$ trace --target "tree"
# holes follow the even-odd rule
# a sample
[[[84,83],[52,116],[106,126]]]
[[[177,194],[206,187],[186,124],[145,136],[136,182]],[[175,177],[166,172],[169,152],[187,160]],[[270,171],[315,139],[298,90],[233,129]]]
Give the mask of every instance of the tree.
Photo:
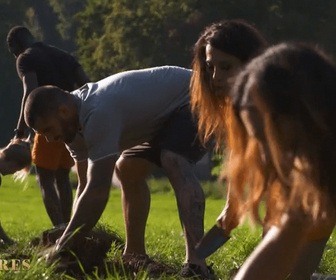
[[[87,1],[85,0],[49,0],[50,7],[55,15],[57,16],[57,20],[55,22],[54,27],[58,32],[62,40],[63,48],[71,52],[76,51],[77,47],[75,40],[76,35],[79,24],[74,15],[82,10],[85,6]]]
[[[1,130],[0,141],[0,146],[5,146],[12,137],[13,137],[17,119],[20,111],[20,106],[22,95],[22,87],[16,73],[14,57],[10,54],[7,48],[6,41],[7,34],[11,27],[17,24],[17,19],[22,19],[19,24],[31,25],[32,16],[32,10],[30,9],[31,1],[11,0],[2,0],[0,3],[0,16],[1,20],[0,31],[0,67],[2,71],[0,77],[0,102],[1,106],[0,113]]]
[[[168,64],[190,67],[193,46],[204,27],[213,22],[226,19],[241,18],[255,25],[273,43],[286,40],[301,40],[317,43],[332,53],[336,52],[336,41],[334,37],[336,26],[336,18],[333,13],[336,7],[335,0],[325,0],[320,3],[314,0],[168,0],[49,0],[0,0],[0,38],[3,42],[0,47],[0,67],[5,70],[0,77],[1,88],[0,93],[2,132],[0,144],[5,144],[12,135],[17,120],[22,92],[21,84],[16,74],[14,60],[8,52],[5,42],[8,30],[15,25],[26,25],[40,39],[74,53],[94,81],[120,71]]]
[[[242,18],[256,25],[260,30],[272,28],[272,23],[276,23],[281,16],[279,12],[280,0],[211,0],[207,1],[197,0],[173,0],[169,1],[155,0],[142,0],[138,1],[126,0],[88,0],[85,9],[76,16],[80,23],[78,38],[78,54],[86,70],[96,80],[117,72],[129,69],[134,69],[167,64],[189,67],[191,62],[193,46],[204,27],[213,22],[226,19],[237,18]]]
[[[98,0],[89,0],[85,10],[77,15],[81,25],[78,40],[79,49],[78,53],[82,64],[94,79],[99,79],[116,72],[127,70],[167,64],[171,64],[190,67],[192,47],[202,28],[204,19],[197,7],[201,1],[195,0],[175,1],[147,0],[136,1],[128,0],[116,0],[112,1]]]
[[[22,85],[17,75],[15,67],[15,59],[8,51],[6,43],[6,39],[9,29],[16,25],[23,25],[29,28],[37,39],[42,39],[48,43],[53,44],[66,49],[75,49],[75,43],[68,44],[64,42],[56,26],[59,21],[51,6],[44,0],[0,0],[0,17],[1,21],[0,30],[0,39],[2,43],[0,45],[0,66],[2,70],[2,75],[0,75],[0,83],[1,87],[0,94],[0,105],[1,103],[0,115],[1,125],[0,146],[5,146],[14,135],[13,131],[16,125],[20,110],[22,94]],[[56,3],[56,0],[49,0]],[[60,2],[65,2],[60,0]]]

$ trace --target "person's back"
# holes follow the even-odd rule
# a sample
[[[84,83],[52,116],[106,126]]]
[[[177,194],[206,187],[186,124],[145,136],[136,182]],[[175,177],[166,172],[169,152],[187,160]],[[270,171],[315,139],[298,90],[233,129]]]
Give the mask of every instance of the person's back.
[[[191,71],[188,69],[172,66],[163,66],[139,70],[127,71],[113,75],[95,83],[89,83],[79,89],[72,92],[73,95],[77,96],[81,108],[79,117],[80,121],[83,125],[82,129],[82,133],[86,139],[86,145],[90,146],[92,159],[96,159],[107,154],[117,153],[136,145],[146,142],[158,134],[161,127],[174,112],[183,107],[189,105],[189,86]],[[71,145],[73,148],[77,143]]]
[[[80,66],[73,56],[66,52],[56,47],[48,45],[42,42],[35,42],[31,47],[25,50],[17,59],[17,72],[22,77],[26,72],[34,71],[37,76],[39,86],[46,85],[54,85],[65,90],[70,91],[75,90],[74,86],[76,83],[76,78],[75,74],[76,68]]]
[[[201,144],[197,135],[197,126],[189,106],[189,87],[191,71],[180,67],[164,66],[126,72],[117,74],[95,83],[90,83],[69,94],[65,91],[53,86],[43,86],[33,91],[26,102],[25,111],[25,120],[30,127],[46,136],[49,141],[64,141],[72,151],[75,158],[79,185],[77,189],[72,218],[49,259],[57,258],[58,250],[65,250],[64,243],[71,236],[76,239],[78,235],[72,233],[80,227],[81,232],[87,231],[95,225],[105,208],[110,190],[113,170],[120,184],[126,235],[126,242],[122,260],[126,268],[135,273],[142,267],[152,262],[146,253],[145,242],[145,229],[150,206],[150,194],[147,178],[154,169],[163,168],[175,192],[179,215],[186,240],[186,262],[182,265],[181,276],[189,276],[182,273],[187,269],[193,269],[197,275],[206,276],[213,275],[211,268],[207,267],[204,260],[199,261],[193,253],[193,248],[204,233],[203,221],[204,213],[204,192],[193,171],[193,165],[204,156],[208,148]],[[153,276],[163,272],[170,273],[171,269],[166,266],[156,265],[155,271],[147,271]],[[67,242],[66,247],[71,248]]]

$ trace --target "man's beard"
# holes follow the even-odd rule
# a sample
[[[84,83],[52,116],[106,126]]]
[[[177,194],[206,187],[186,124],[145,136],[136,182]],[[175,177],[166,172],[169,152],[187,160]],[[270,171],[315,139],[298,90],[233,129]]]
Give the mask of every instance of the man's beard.
[[[78,131],[78,125],[72,125],[68,123],[70,122],[64,123],[66,122],[62,122],[63,132],[64,138],[63,142],[68,144],[72,142],[75,138]]]
[[[67,133],[67,135],[65,137],[64,141],[67,145],[68,144],[72,143],[75,138],[76,134],[77,133],[72,131],[71,133]]]

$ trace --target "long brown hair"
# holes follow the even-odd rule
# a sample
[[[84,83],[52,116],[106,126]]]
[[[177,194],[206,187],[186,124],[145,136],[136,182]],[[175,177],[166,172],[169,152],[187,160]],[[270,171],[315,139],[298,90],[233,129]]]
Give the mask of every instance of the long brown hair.
[[[259,216],[257,209],[262,195],[277,187],[280,194],[280,198],[277,203],[278,219],[281,217],[280,213],[289,212],[303,213],[302,217],[309,216],[313,220],[335,213],[336,193],[334,186],[336,179],[336,174],[333,169],[336,164],[336,111],[336,68],[330,57],[317,47],[301,43],[284,43],[270,48],[262,55],[251,61],[237,79],[232,92],[233,97],[241,96],[241,92],[248,96],[254,110],[258,112],[261,122],[251,121],[248,125],[254,127],[259,133],[252,135],[248,134],[245,123],[241,118],[242,114],[246,107],[242,98],[235,98],[233,104],[232,111],[233,120],[228,132],[235,137],[236,141],[229,141],[232,152],[232,161],[230,174],[232,182],[232,188],[236,197],[243,201],[246,186],[251,187],[246,201],[248,206],[244,211],[251,210],[257,220]],[[242,177],[245,182],[235,185]],[[257,145],[251,148],[253,142]]]
[[[192,63],[193,74],[191,80],[191,105],[192,111],[196,116],[198,120],[198,128],[201,139],[206,142],[214,135],[219,143],[223,141],[225,137],[225,133],[223,128],[227,115],[227,105],[231,103],[229,97],[216,96],[212,88],[212,80],[206,69],[205,58],[205,47],[209,44],[219,50],[236,57],[244,64],[260,53],[267,45],[266,41],[259,31],[249,24],[242,20],[229,20],[212,24],[204,29],[194,47],[194,57]]]

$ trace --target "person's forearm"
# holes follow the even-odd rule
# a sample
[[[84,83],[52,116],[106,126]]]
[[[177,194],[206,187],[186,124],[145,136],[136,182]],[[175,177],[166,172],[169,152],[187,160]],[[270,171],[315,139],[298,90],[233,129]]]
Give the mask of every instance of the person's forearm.
[[[77,207],[79,199],[83,191],[84,187],[79,184],[78,185],[76,191],[75,197],[73,203],[73,212],[75,212],[75,210]]]
[[[79,185],[83,186],[86,182],[84,190],[79,196],[74,207],[74,213],[65,231],[56,246],[56,250],[60,249],[65,245],[71,248],[71,240],[68,244],[68,239],[77,229],[82,234],[87,232],[95,226],[104,210],[108,200],[111,183],[112,175],[117,157],[118,156],[110,156],[96,162],[92,162],[88,167],[87,161],[76,163],[79,180]],[[87,168],[87,174],[85,173]]]
[[[27,128],[27,126],[24,119],[24,109],[26,100],[31,91],[37,87],[38,87],[37,77],[35,73],[36,72],[30,72],[25,75],[22,79],[23,87],[23,94],[18,122],[15,131],[15,137],[19,138],[23,138],[25,135],[25,131]]]
[[[24,119],[24,108],[25,104],[28,94],[26,93],[25,92],[22,99],[20,113],[17,125],[15,131],[15,136],[18,138],[23,138],[25,135],[25,131],[27,128],[27,126]]]
[[[73,211],[74,213],[77,206],[79,198],[82,194],[85,189],[85,187],[87,183],[87,178],[86,174],[87,172],[88,164],[87,160],[83,160],[79,162],[75,161],[75,165],[77,172],[78,185],[77,186],[75,198],[73,204]]]
[[[65,231],[59,241],[56,249],[61,249],[64,245],[68,245],[67,241],[70,236],[77,230],[81,233],[85,233],[91,230],[95,226],[104,210],[106,206],[109,197],[110,185],[106,185],[104,186],[88,186],[84,192],[80,196],[76,204],[72,218]]]
[[[266,280],[270,279],[277,280],[283,280],[289,275],[297,259],[299,253],[306,241],[305,237],[308,229],[302,224],[298,223],[297,225],[287,223],[281,229],[274,227],[270,229],[262,241],[248,258],[239,271],[234,280]]]

